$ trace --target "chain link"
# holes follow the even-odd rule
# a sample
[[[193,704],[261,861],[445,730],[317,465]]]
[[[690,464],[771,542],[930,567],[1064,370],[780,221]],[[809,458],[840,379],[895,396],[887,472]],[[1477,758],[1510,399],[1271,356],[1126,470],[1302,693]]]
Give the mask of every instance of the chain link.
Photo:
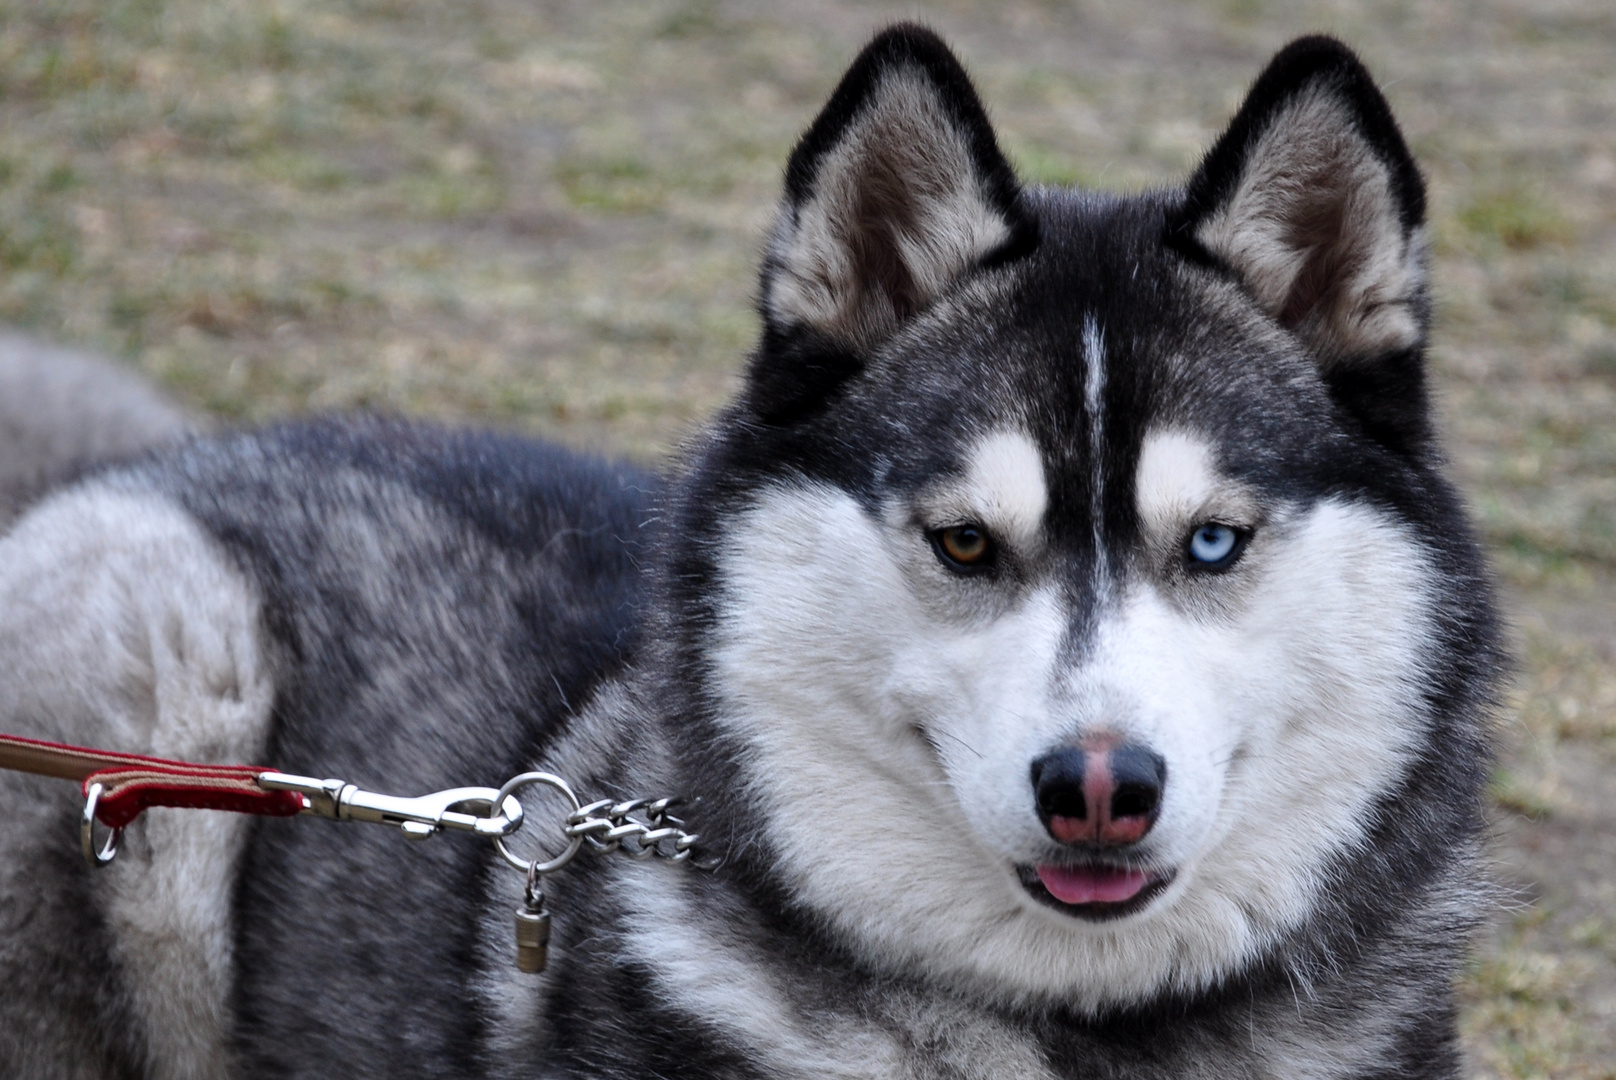
[[[685,821],[667,812],[680,801],[671,797],[656,800],[636,799],[621,802],[605,799],[582,806],[568,815],[564,832],[571,839],[582,839],[594,850],[607,853],[617,851],[637,860],[657,856],[674,862],[688,859],[700,836],[684,831]]]

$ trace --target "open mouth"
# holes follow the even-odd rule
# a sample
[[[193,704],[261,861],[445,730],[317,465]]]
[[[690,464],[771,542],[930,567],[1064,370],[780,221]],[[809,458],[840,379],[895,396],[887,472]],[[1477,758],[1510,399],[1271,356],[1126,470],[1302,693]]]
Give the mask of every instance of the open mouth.
[[[1173,875],[1099,863],[1063,864],[1046,863],[1035,866],[1019,866],[1017,870],[1020,881],[1034,898],[1069,915],[1093,921],[1102,921],[1126,916],[1142,910],[1171,883]]]

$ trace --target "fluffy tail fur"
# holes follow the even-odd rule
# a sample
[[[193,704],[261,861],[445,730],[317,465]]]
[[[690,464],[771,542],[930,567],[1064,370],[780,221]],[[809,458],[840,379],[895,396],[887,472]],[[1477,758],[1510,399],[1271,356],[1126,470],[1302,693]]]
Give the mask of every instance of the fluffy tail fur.
[[[72,478],[99,462],[132,455],[152,446],[179,438],[195,429],[196,421],[140,377],[103,359],[48,344],[8,329],[0,329],[0,531],[7,527],[20,511],[47,489]]]

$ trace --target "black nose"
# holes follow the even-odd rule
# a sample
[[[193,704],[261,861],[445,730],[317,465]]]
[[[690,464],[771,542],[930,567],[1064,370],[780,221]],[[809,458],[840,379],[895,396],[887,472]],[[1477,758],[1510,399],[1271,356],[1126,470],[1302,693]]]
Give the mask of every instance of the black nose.
[[[1161,756],[1141,746],[1128,744],[1113,750],[1110,755],[1110,767],[1115,786],[1111,799],[1111,814],[1115,818],[1155,815],[1160,803],[1166,774],[1166,763]]]
[[[1083,787],[1088,756],[1081,750],[1074,747],[1063,747],[1034,761],[1031,768],[1031,778],[1035,790],[1040,814],[1046,817],[1052,815],[1080,819],[1089,817],[1087,797]]]
[[[1063,746],[1035,760],[1030,770],[1039,816],[1052,836],[1061,843],[1097,846],[1118,846],[1137,842],[1149,832],[1158,815],[1166,778],[1166,763],[1160,755],[1138,744],[1105,745],[1097,743],[1086,747]]]

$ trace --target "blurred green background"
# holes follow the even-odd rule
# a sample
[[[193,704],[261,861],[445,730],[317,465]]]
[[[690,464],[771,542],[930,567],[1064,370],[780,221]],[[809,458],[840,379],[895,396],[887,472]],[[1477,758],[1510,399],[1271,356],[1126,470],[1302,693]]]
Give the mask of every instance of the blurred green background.
[[[1507,586],[1521,671],[1499,725],[1507,752],[1493,784],[1501,902],[1462,988],[1474,1072],[1495,1077],[1616,1077],[1616,4],[1609,0],[1305,2],[863,4],[831,2],[432,0],[0,0],[0,320],[117,356],[223,422],[251,422],[311,409],[368,407],[508,426],[655,461],[727,396],[758,326],[750,306],[754,266],[788,151],[866,35],[892,18],[921,17],[947,34],[973,73],[1019,169],[1032,180],[1132,189],[1179,180],[1224,122],[1269,53],[1300,32],[1333,31],[1357,47],[1381,80],[1430,181],[1437,317],[1433,358],[1448,445]]]

